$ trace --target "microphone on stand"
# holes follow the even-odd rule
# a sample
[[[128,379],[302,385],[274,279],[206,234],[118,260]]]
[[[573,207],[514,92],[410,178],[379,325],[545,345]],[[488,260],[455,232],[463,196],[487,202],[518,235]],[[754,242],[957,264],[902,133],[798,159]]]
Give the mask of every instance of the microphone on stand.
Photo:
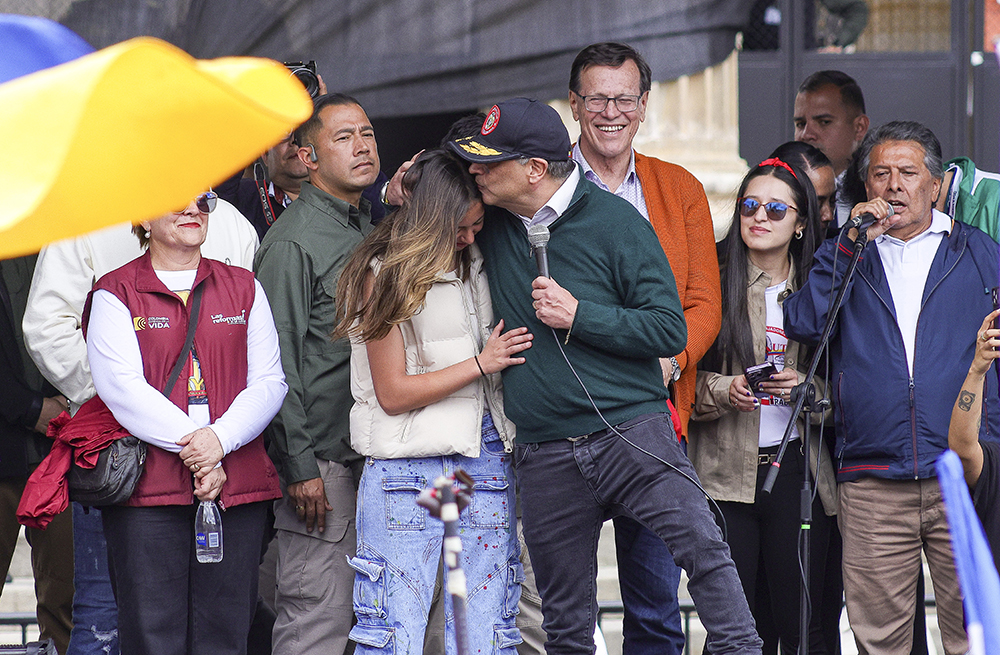
[[[550,237],[549,229],[543,225],[536,224],[528,227],[527,234],[537,266],[539,276],[548,278],[550,277],[547,256],[547,247]]]

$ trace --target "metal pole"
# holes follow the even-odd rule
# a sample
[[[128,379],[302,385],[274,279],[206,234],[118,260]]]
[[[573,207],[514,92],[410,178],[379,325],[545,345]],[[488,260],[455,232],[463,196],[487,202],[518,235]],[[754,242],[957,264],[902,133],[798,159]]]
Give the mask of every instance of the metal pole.
[[[809,412],[822,412],[824,400],[816,401],[813,381],[824,349],[829,340],[849,284],[853,277],[862,251],[867,243],[867,234],[859,231],[847,269],[840,287],[827,317],[827,321],[815,351],[805,380],[794,388],[789,399],[795,404],[775,460],[771,466],[762,489],[764,493],[770,493],[772,489],[797,418],[804,408]],[[809,655],[808,625],[811,608],[807,602],[810,597],[810,548],[812,513],[812,492],[809,462],[810,421],[807,414],[803,450],[806,461],[803,486],[800,497],[800,553],[802,565],[800,595],[800,641],[797,654]]]
[[[444,563],[447,570],[447,581],[446,590],[452,598],[457,655],[469,655],[466,606],[467,594],[467,581],[461,565],[462,542],[459,534],[458,525],[461,510],[469,504],[474,484],[470,476],[458,468],[452,476],[439,476],[434,482],[434,487],[424,490],[415,502],[444,523],[443,554]]]

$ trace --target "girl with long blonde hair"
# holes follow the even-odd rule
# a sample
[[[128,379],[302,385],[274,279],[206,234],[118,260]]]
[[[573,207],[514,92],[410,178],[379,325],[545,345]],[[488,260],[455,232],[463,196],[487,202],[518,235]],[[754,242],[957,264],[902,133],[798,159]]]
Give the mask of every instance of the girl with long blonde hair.
[[[340,317],[337,334],[352,337],[352,391],[356,401],[351,414],[352,447],[366,458],[358,499],[358,551],[351,564],[357,572],[354,599],[358,622],[351,634],[359,653],[382,652],[393,642],[393,652],[420,652],[442,551],[443,524],[415,504],[416,495],[439,477],[463,468],[476,482],[471,504],[461,515],[462,567],[467,579],[468,642],[473,650],[513,655],[520,636],[514,623],[521,574],[514,508],[514,483],[510,457],[515,428],[503,415],[500,370],[525,361],[518,355],[532,344],[525,327],[504,332],[502,319],[494,327],[489,291],[475,237],[484,219],[484,208],[474,182],[463,163],[441,149],[424,153],[404,176],[407,201],[375,228],[347,263],[338,284],[336,303]],[[454,652],[453,623],[445,625],[449,653]],[[450,596],[445,595],[446,615],[451,613]]]

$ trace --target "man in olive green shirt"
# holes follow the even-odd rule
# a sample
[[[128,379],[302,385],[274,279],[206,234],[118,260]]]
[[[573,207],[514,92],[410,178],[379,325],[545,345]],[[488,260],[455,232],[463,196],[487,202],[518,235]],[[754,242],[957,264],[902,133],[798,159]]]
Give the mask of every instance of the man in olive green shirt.
[[[273,633],[273,654],[341,654],[346,647],[353,617],[352,596],[354,572],[346,563],[356,552],[356,480],[351,468],[359,470],[361,458],[350,449],[349,414],[353,401],[350,389],[350,346],[346,340],[331,342],[329,335],[335,327],[334,296],[340,269],[371,228],[369,203],[360,196],[374,181],[380,169],[373,129],[362,107],[352,98],[337,93],[317,98],[313,116],[295,132],[300,158],[309,170],[309,182],[303,183],[299,199],[293,202],[266,234],[254,262],[257,275],[269,298],[279,337],[282,364],[289,390],[282,408],[269,427],[272,453],[285,486],[285,495],[275,506],[278,552],[276,608],[277,618]]]

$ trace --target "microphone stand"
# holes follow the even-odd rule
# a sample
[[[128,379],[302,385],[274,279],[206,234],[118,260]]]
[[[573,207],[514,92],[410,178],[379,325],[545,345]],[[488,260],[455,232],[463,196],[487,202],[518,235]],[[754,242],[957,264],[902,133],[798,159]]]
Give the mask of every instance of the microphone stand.
[[[862,251],[867,243],[867,231],[860,230],[854,244],[854,249],[841,285],[831,308],[804,381],[792,389],[790,398],[794,403],[793,411],[784,433],[775,460],[771,465],[762,488],[765,493],[771,493],[797,418],[804,408],[810,413],[822,413],[830,403],[826,398],[816,399],[815,374],[824,350],[829,340],[849,284],[853,277]],[[803,485],[800,495],[800,553],[802,565],[802,578],[800,586],[800,639],[798,653],[807,655],[809,650],[809,619],[810,615],[809,598],[811,545],[810,541],[812,518],[812,486],[810,466],[810,450],[811,420],[806,420],[802,446],[805,461]]]
[[[444,525],[444,536],[442,546],[443,561],[448,573],[445,593],[451,594],[455,629],[456,655],[467,655],[471,652],[468,643],[468,620],[466,611],[467,583],[461,564],[462,543],[458,524],[461,511],[469,505],[474,487],[474,481],[463,469],[456,469],[451,476],[440,476],[433,482],[434,486],[421,491],[416,501],[417,505],[426,508],[430,515],[440,519]]]

